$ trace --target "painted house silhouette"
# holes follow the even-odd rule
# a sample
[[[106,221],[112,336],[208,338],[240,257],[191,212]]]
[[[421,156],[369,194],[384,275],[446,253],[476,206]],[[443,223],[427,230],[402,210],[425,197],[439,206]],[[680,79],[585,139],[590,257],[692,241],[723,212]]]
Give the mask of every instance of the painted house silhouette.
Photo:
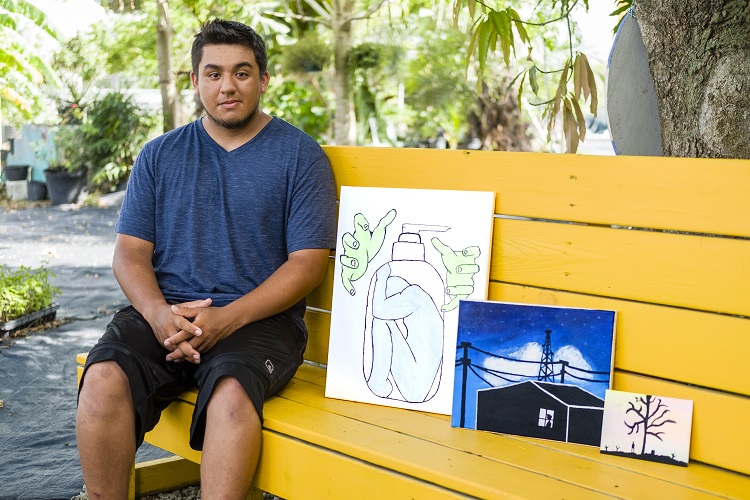
[[[604,401],[590,392],[573,385],[534,381],[527,381],[516,384],[477,391],[476,429],[583,444],[600,446]]]

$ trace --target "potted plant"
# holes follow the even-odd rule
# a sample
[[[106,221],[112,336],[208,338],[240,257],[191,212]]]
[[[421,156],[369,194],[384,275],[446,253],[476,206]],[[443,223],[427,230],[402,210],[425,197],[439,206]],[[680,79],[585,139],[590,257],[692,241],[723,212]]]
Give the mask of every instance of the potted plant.
[[[54,139],[56,147],[56,159],[51,161],[49,168],[45,172],[46,181],[48,194],[53,205],[75,203],[86,181],[85,146],[85,139],[82,134],[80,125],[63,125],[58,128]]]
[[[8,335],[11,331],[26,327],[36,321],[46,322],[54,319],[59,305],[53,302],[54,297],[60,293],[59,288],[51,285],[48,279],[55,275],[45,264],[35,269],[24,266],[14,270],[4,265],[0,265],[0,338]]]
[[[4,170],[7,181],[26,181],[28,178],[28,174],[30,169],[30,165],[24,165],[10,166],[4,165]]]

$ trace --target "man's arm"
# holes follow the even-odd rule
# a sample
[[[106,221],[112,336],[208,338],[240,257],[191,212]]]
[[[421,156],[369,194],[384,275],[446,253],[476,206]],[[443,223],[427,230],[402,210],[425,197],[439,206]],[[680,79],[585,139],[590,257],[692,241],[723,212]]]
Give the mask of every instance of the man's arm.
[[[114,274],[121,288],[134,308],[141,313],[151,326],[158,341],[163,344],[166,339],[183,329],[190,332],[194,335],[199,332],[199,327],[192,325],[186,318],[175,315],[161,293],[157,282],[152,263],[154,244],[146,240],[123,234],[118,234],[116,239],[112,266]],[[199,354],[193,350],[189,344],[177,345],[189,358],[199,359]],[[210,305],[210,300],[198,302],[194,304],[205,306]]]
[[[186,305],[172,306],[172,311],[187,318],[194,318],[192,325],[200,328],[202,333],[198,338],[189,331],[183,331],[168,339],[168,346],[187,340],[198,352],[205,352],[219,341],[245,325],[274,315],[286,310],[303,298],[322,282],[328,263],[330,253],[328,249],[305,249],[289,253],[288,260],[265,281],[255,289],[225,307],[217,308],[198,307]],[[183,356],[180,352],[175,351],[169,355],[167,359],[177,359]]]

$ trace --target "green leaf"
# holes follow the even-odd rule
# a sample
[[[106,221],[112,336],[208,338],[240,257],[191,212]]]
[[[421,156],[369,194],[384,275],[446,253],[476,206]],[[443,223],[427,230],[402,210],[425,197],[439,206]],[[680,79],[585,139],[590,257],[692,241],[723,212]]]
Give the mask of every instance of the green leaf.
[[[459,23],[459,17],[461,12],[462,4],[462,0],[456,0],[453,5],[453,24],[457,27]],[[472,18],[473,20],[473,15]]]
[[[570,99],[566,95],[563,99],[563,132],[566,143],[566,153],[576,153],[579,142],[579,138],[575,116]]]
[[[509,14],[512,21],[515,26],[520,38],[523,43],[528,44],[530,43],[530,39],[526,30],[517,12],[510,7],[506,9]]]
[[[532,90],[537,97],[538,95],[539,86],[537,80],[537,69],[536,64],[529,69],[529,82]]]
[[[590,112],[595,116],[597,116],[598,105],[598,101],[596,81],[595,75],[590,66],[587,57],[583,54],[581,54],[582,58],[584,62],[587,74],[587,81],[588,87],[590,94]]]
[[[571,60],[568,59],[562,71],[556,94],[553,100],[552,109],[551,120],[554,120],[556,116],[560,109],[562,96],[566,94],[568,74],[570,67]]]
[[[586,125],[584,116],[580,106],[576,99],[571,99],[572,104],[578,126],[578,135],[580,136],[580,140],[583,141],[585,140],[586,132]]]
[[[519,111],[522,109],[522,95],[524,82],[526,77],[527,73],[524,73],[524,75],[521,80],[518,90],[517,100],[517,104]]]
[[[489,48],[490,36],[492,32],[492,24],[486,19],[481,25],[479,29],[478,51],[480,70],[480,74],[483,74],[485,68],[487,55]]]
[[[517,74],[505,88],[504,92],[507,94],[511,89],[519,78],[525,75],[528,70],[525,69]]]
[[[510,63],[510,51],[512,47],[515,52],[509,14],[504,10],[502,11],[494,11],[489,14],[489,18],[500,40],[504,61],[507,67]]]
[[[609,14],[609,16],[616,16],[626,11],[630,8],[630,5],[623,5],[614,11]]]
[[[467,52],[469,56],[466,59],[467,64],[466,65],[466,71],[468,75],[468,72],[470,60],[478,46],[478,41],[480,37],[481,29],[481,24],[473,33]]]

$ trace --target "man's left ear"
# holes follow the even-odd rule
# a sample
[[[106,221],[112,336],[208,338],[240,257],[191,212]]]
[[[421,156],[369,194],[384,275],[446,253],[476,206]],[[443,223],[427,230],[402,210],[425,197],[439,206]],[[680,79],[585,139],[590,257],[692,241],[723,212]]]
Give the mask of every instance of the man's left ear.
[[[261,93],[265,93],[267,90],[270,80],[270,74],[267,70],[263,75],[261,79]]]

